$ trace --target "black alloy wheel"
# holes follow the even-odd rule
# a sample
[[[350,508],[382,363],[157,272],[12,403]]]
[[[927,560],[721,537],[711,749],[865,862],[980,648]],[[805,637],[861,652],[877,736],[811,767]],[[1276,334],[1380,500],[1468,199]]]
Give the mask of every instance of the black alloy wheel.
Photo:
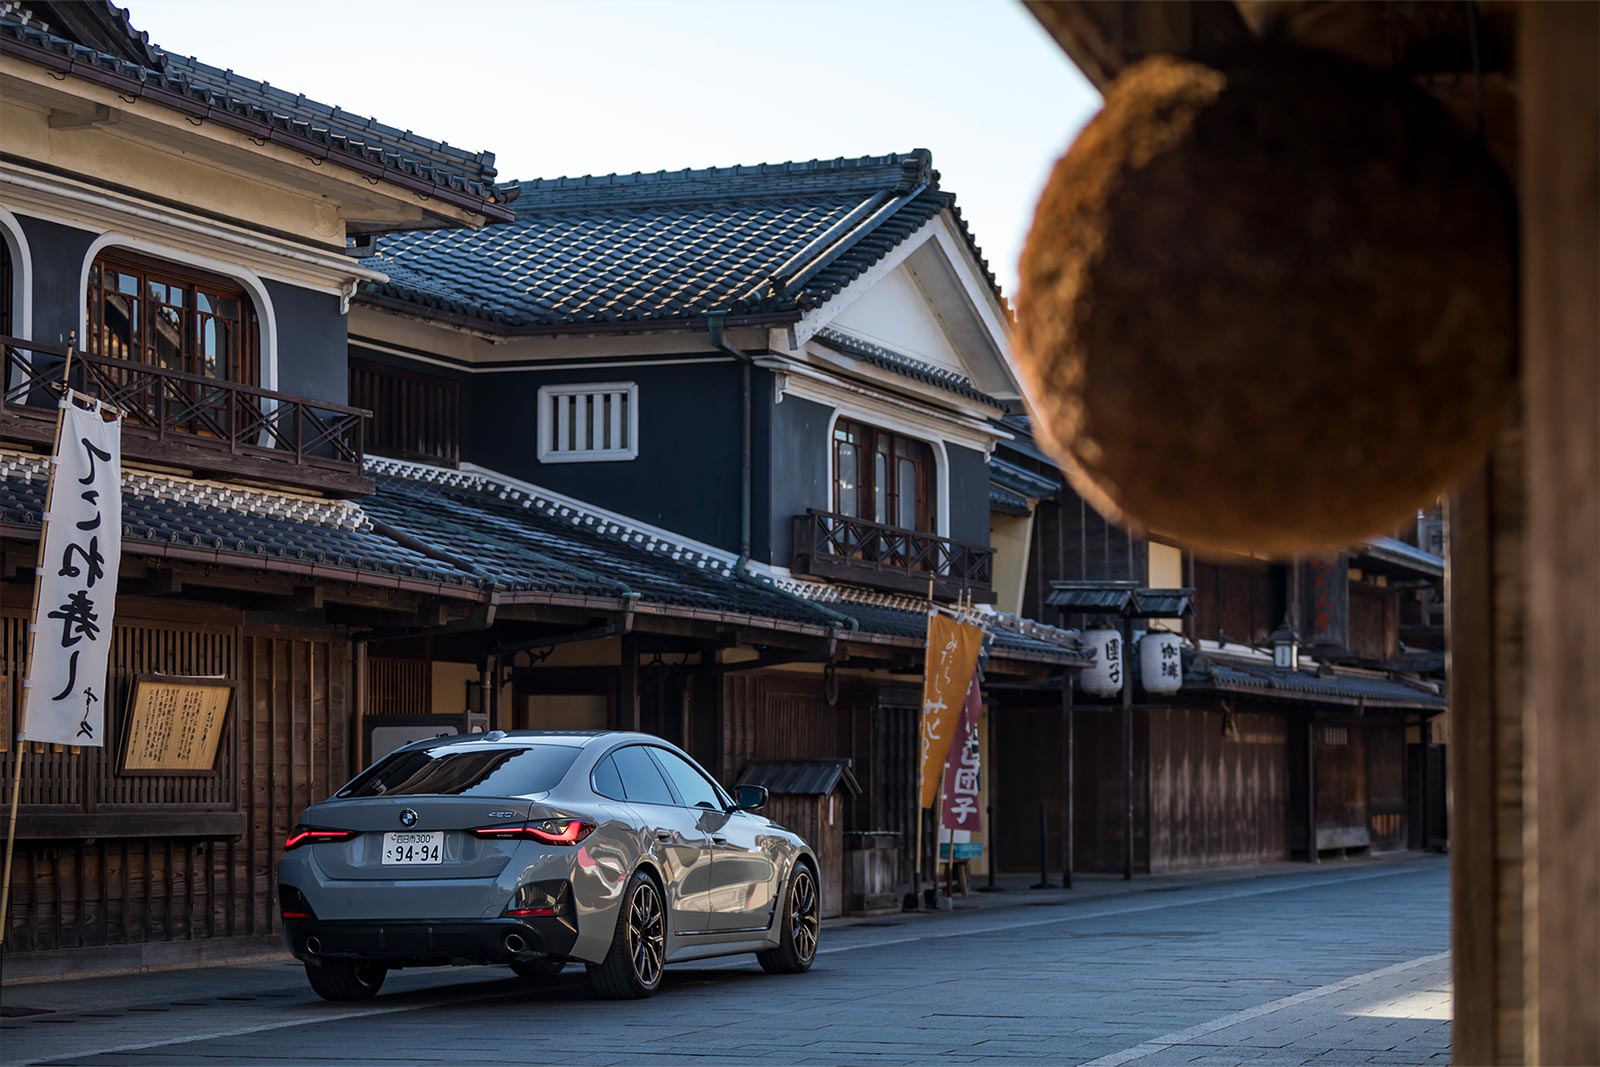
[[[757,954],[758,962],[767,973],[801,973],[809,969],[816,954],[820,932],[820,897],[815,876],[808,866],[802,863],[797,866],[790,883],[778,947]]]
[[[608,999],[642,998],[653,992],[660,984],[665,963],[666,945],[666,919],[660,890],[649,875],[642,871],[634,874],[624,895],[610,949],[601,964],[587,964],[588,975],[597,994]]]

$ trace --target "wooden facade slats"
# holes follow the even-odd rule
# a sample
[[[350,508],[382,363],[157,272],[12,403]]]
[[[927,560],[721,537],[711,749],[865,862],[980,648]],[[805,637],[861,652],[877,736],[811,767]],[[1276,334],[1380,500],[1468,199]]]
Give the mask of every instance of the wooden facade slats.
[[[287,827],[301,808],[327,796],[348,777],[350,645],[341,635],[313,630],[255,629],[234,621],[194,623],[141,618],[125,611],[113,633],[105,750],[28,752],[17,855],[5,950],[14,953],[136,945],[275,933],[279,927],[273,873]],[[116,774],[116,754],[133,678],[144,673],[219,675],[240,681],[215,775],[127,777]],[[0,674],[21,676],[24,618],[9,605],[0,620]],[[29,838],[29,819],[55,816],[65,810],[82,814],[76,833]],[[241,833],[216,834],[217,817],[205,813],[221,812]],[[0,774],[11,775],[10,752],[0,755]]]
[[[1285,813],[1287,802],[1287,730],[1284,716],[1243,712],[1234,714],[1230,730],[1222,710],[1200,708],[1162,708],[1149,711],[1150,870],[1154,872],[1277,861],[1287,857]]]
[[[366,684],[366,714],[373,716],[426,715],[432,713],[432,673],[430,660],[369,656],[367,661]]]
[[[350,359],[349,392],[351,403],[374,411],[368,432],[368,448],[378,454],[456,467],[460,462],[461,404],[459,383],[449,378],[354,358]]]
[[[1267,564],[1253,561],[1221,563],[1196,560],[1193,565],[1193,577],[1195,613],[1193,624],[1194,635],[1200,639],[1215,640],[1223,633],[1229,641],[1263,645],[1284,615],[1285,603],[1281,583]]]

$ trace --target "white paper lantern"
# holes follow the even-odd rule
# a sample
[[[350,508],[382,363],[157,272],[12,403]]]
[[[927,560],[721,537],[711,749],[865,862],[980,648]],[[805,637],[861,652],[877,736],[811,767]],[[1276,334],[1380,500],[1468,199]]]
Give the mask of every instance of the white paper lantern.
[[[1182,676],[1181,640],[1178,634],[1169,632],[1153,631],[1145,635],[1140,642],[1141,680],[1145,692],[1153,694],[1167,694],[1176,692],[1181,688]]]
[[[1083,631],[1082,639],[1084,650],[1094,661],[1080,673],[1080,687],[1086,693],[1098,696],[1113,696],[1121,693],[1124,673],[1124,660],[1121,635],[1115,629],[1100,628]]]

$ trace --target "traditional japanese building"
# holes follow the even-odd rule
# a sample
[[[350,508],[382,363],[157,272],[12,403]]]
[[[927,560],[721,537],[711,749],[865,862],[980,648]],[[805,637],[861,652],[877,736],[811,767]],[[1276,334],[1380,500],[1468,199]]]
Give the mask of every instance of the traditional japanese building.
[[[824,842],[825,900],[840,908],[898,904],[916,840],[912,761],[926,605],[988,601],[984,460],[1011,388],[990,327],[999,301],[925,156],[778,168],[798,185],[706,212],[708,234],[736,250],[774,219],[790,218],[807,236],[761,250],[747,276],[753,289],[781,266],[842,291],[872,267],[895,278],[856,311],[870,323],[921,292],[978,293],[960,333],[982,378],[867,345],[817,314],[832,341],[774,349],[766,340],[800,324],[814,289],[763,296],[750,316],[721,288],[680,316],[627,329],[587,310],[547,327],[446,313],[423,297],[425,272],[371,242],[380,234],[505,227],[525,190],[530,209],[506,241],[521,242],[551,220],[536,183],[497,183],[491,155],[451,148],[156,49],[110,4],[0,8],[0,87],[8,154],[0,169],[5,389],[0,411],[0,705],[9,739],[20,700],[56,397],[64,384],[123,410],[122,548],[103,749],[30,745],[23,762],[14,886],[6,923],[7,977],[177,963],[279,950],[274,863],[293,820],[375,756],[416,735],[503,726],[640,726],[681,742],[727,781],[777,760],[848,760],[824,791],[782,800]],[[196,773],[131,774],[123,757],[138,677],[208,677],[233,688],[215,764]],[[1034,685],[1081,661],[1070,636],[991,611],[993,677]],[[644,263],[590,281],[593,307],[607,307],[630,285],[670,294],[672,258],[722,254],[681,234],[661,233]],[[836,397],[859,470],[876,454],[900,480],[835,507],[830,424],[818,396]],[[819,571],[855,568],[871,582],[846,585],[792,575],[796,542]],[[530,261],[570,269],[542,240]],[[7,742],[0,769],[10,782],[20,754]],[[493,298],[493,278],[468,287]]]
[[[912,773],[927,609],[968,604],[994,635],[987,669],[992,688],[1060,694],[1066,672],[1082,664],[1073,635],[1020,618],[993,567],[988,469],[996,444],[1010,435],[998,420],[1021,405],[1007,357],[1009,311],[927,151],[900,155],[519,182],[515,223],[476,234],[387,236],[362,264],[389,277],[357,293],[351,323],[352,400],[375,409],[374,449],[395,457],[371,505],[412,536],[482,563],[480,533],[458,538],[411,486],[489,486],[533,516],[547,500],[578,526],[654,547],[659,558],[720,577],[739,592],[715,604],[776,597],[794,617],[788,634],[765,635],[684,607],[677,613],[702,625],[595,614],[571,633],[458,641],[452,667],[435,645],[386,646],[383,671],[463,674],[485,652],[507,656],[513,689],[498,724],[643,725],[679,742],[727,782],[778,759],[848,759],[860,792],[840,799],[847,869],[858,872],[841,896],[854,907],[899,906],[918,839]],[[588,568],[643,592],[626,572]]]
[[[1059,871],[1063,847],[1071,846],[1074,870],[1152,872],[1440,846],[1446,840],[1444,759],[1435,722],[1445,711],[1443,651],[1401,640],[1431,641],[1423,613],[1442,598],[1444,558],[1394,537],[1380,537],[1327,557],[1285,564],[1247,557],[1199,558],[1158,535],[1132,536],[1102,518],[1054,474],[1054,465],[1032,444],[1028,418],[1015,415],[991,465],[993,522],[1012,532],[995,566],[1019,574],[1021,612],[1081,629],[1119,626],[1129,596],[1167,595],[1172,610],[1137,617],[1123,685],[1132,687],[1131,731],[1127,731],[1121,697],[1076,693],[1069,750],[1061,705],[1038,703],[1004,719],[995,740],[998,825],[1016,829],[996,844],[1006,866],[1038,869],[1036,813],[1042,803],[1050,823],[1048,864]],[[1179,634],[1169,683],[1152,692],[1143,671],[1144,634]],[[1054,771],[1071,750],[1070,805],[1062,802],[1069,778]],[[1421,516],[1410,539],[1425,539],[1436,524]],[[1038,783],[1039,792],[1009,787],[1010,783]],[[1070,809],[1071,834],[1061,831]]]

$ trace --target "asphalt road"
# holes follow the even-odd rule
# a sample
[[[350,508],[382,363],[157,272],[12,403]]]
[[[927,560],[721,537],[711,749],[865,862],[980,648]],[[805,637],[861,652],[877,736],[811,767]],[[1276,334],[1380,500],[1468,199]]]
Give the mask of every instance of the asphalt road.
[[[1199,880],[1145,880],[1135,892],[1012,891],[951,912],[825,925],[817,963],[806,976],[767,976],[748,958],[671,967],[657,996],[637,1003],[594,1001],[579,967],[544,985],[481,968],[395,973],[378,999],[354,1005],[321,1003],[308,990],[297,965],[286,962],[7,988],[0,995],[0,1063],[177,1064],[397,1063],[640,1064],[705,1059],[724,1064],[1075,1063],[1157,1065],[1179,1063],[1444,1063],[1449,1057],[1448,864],[1440,856],[1382,862],[1275,868],[1263,876],[1229,875]]]

